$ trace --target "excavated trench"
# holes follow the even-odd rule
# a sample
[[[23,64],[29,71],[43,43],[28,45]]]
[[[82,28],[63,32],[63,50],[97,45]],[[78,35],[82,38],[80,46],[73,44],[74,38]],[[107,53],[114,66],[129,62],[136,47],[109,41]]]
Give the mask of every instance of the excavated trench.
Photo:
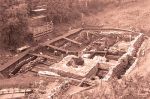
[[[133,64],[135,64],[137,57],[137,53],[144,39],[144,35],[140,33],[134,33],[130,31],[123,30],[117,29],[97,29],[80,29],[74,32],[69,33],[62,36],[46,42],[41,44],[36,48],[32,48],[24,52],[13,60],[12,60],[0,69],[0,77],[4,79],[11,79],[16,78],[22,75],[28,79],[35,77],[40,79],[42,78],[48,80],[48,90],[46,90],[46,94],[39,88],[40,91],[47,97],[54,97],[65,92],[68,94],[72,95],[76,93],[84,91],[97,86],[96,81],[101,79],[101,81],[108,81],[112,78],[116,78],[120,79]],[[0,90],[3,96],[11,93],[10,89],[6,89],[4,90]],[[15,86],[21,83],[16,81]],[[75,88],[79,88],[81,90],[76,91]],[[21,82],[26,82],[26,78],[24,81],[23,78]],[[32,89],[28,90],[33,93]],[[31,84],[35,84],[34,80]],[[6,90],[8,92],[3,92]],[[26,93],[26,91],[22,93]],[[22,92],[17,92],[20,93]]]
[[[133,33],[130,31],[115,29],[82,29],[77,31],[75,32],[77,33],[72,33],[72,35],[67,35],[66,37],[62,37],[55,40],[53,42],[49,41],[36,49],[37,50],[31,51],[29,51],[26,55],[15,62],[3,70],[1,72],[1,76],[2,75],[6,78],[8,78],[16,76],[22,73],[32,72],[37,73],[40,71],[48,71],[50,66],[57,63],[58,63],[66,57],[70,55],[74,55],[78,57],[80,57],[84,59],[89,59],[89,61],[92,61],[97,62],[97,65],[92,67],[94,68],[96,67],[95,71],[91,69],[91,70],[88,71],[90,75],[90,77],[88,78],[95,79],[92,77],[97,76],[101,79],[107,80],[112,77],[122,78],[120,77],[125,74],[126,70],[127,70],[131,67],[134,62],[136,58],[136,54],[143,40],[143,34]],[[63,69],[62,68],[60,75],[65,75],[62,73],[65,73]],[[79,73],[75,74],[69,73],[78,77],[78,74]],[[65,77],[69,75],[67,74],[66,73]],[[47,43],[52,42],[49,44]]]

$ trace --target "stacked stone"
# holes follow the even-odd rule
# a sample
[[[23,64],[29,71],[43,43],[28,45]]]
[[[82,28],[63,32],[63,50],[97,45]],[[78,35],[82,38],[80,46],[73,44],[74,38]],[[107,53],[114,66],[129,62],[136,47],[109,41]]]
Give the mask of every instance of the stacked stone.
[[[136,52],[137,54],[138,50],[142,43],[144,39],[144,36],[141,32],[131,43],[130,47],[128,49],[127,53],[126,53],[119,59],[117,64],[116,65],[111,67],[109,71],[109,72],[104,79],[105,80],[107,80],[111,78],[117,77],[117,78],[121,77],[122,73],[123,75],[126,69],[127,67],[128,69],[128,65],[131,59],[132,60],[135,56],[136,58]]]

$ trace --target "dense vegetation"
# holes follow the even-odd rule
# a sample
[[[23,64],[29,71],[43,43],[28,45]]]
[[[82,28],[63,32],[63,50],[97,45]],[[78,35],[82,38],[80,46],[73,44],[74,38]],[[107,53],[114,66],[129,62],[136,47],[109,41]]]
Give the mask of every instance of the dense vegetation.
[[[28,30],[28,23],[27,19],[28,19],[27,9],[27,5],[23,2],[8,0],[1,0],[0,3],[0,12],[1,14],[0,19],[1,17],[0,24],[1,24],[0,29],[1,33],[0,31],[0,41],[2,46],[4,47],[8,47],[12,49],[14,49],[18,47],[22,42],[23,44],[23,39],[26,34],[27,34]]]
[[[48,19],[53,21],[55,23],[65,23],[76,20],[76,19],[80,19],[82,16],[82,14],[90,15],[89,14],[94,12],[94,13],[99,11],[102,10],[103,6],[107,4],[109,2],[107,2],[103,0],[28,0],[28,1],[30,5],[29,9],[33,9],[37,6],[42,5],[47,5],[47,11]]]
[[[91,1],[85,0],[42,0],[0,0],[0,14],[1,12],[0,19],[0,45],[3,45],[3,47],[8,47],[12,49],[13,49],[17,48],[20,44],[24,43],[24,37],[29,33],[28,28],[28,21],[30,14],[31,10],[35,9],[36,7],[37,6],[46,5],[47,11],[47,17],[48,21],[53,21],[54,24],[63,23],[73,22],[78,19],[79,21],[82,17],[82,15],[89,15],[92,13],[98,12],[99,11],[103,9],[103,5],[104,6],[109,2],[104,2],[104,0],[89,0]]]
[[[81,19],[83,13],[84,14],[89,15],[90,13],[97,12],[101,10],[102,10],[103,7],[102,6],[104,5],[102,1],[101,3],[101,0],[97,0],[87,1],[87,0],[80,2],[82,1],[74,0],[48,0],[48,4],[47,8],[48,10],[47,14],[48,12],[48,17],[49,17],[51,21],[52,19],[54,23],[62,23],[71,22],[77,19]]]

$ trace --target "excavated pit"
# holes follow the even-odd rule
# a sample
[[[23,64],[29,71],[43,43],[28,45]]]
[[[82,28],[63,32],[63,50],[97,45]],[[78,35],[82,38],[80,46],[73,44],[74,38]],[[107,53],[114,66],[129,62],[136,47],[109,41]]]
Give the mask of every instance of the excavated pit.
[[[63,58],[68,56],[69,55],[74,55],[83,58],[83,60],[90,59],[87,61],[91,61],[90,65],[96,61],[96,65],[92,67],[97,67],[96,73],[99,78],[105,78],[104,74],[105,75],[106,75],[110,72],[110,68],[121,62],[123,56],[124,57],[129,56],[130,61],[127,62],[126,67],[121,71],[126,71],[132,64],[134,61],[136,57],[136,53],[138,50],[142,41],[143,36],[142,38],[138,33],[133,34],[128,31],[122,31],[105,29],[99,30],[94,29],[94,30],[83,29],[83,30],[76,31],[78,32],[67,37],[64,37],[54,42],[52,42],[50,46],[42,46],[27,55],[14,64],[13,64],[1,72],[2,75],[5,75],[5,77],[10,77],[17,74],[24,72],[28,72],[30,69],[38,67],[43,67],[39,65],[42,64],[47,66],[54,67],[49,65],[58,64],[63,60]],[[120,74],[116,77],[120,78],[122,74]],[[133,55],[125,55],[127,54],[135,54]],[[56,66],[61,69],[61,66]],[[64,65],[63,64],[63,62],[59,64]],[[37,58],[37,57],[41,57],[42,58]],[[10,69],[13,68],[14,70]],[[133,52],[130,51],[135,51]],[[84,63],[83,66],[84,68]],[[85,66],[88,67],[90,66]]]
[[[97,80],[101,79],[107,81],[112,78],[121,78],[126,72],[134,63],[137,57],[137,53],[144,39],[144,35],[141,33],[134,33],[130,31],[123,30],[117,29],[79,29],[74,32],[74,31],[63,36],[57,38],[51,41],[47,41],[46,43],[43,43],[38,47],[33,50],[28,51],[25,55],[12,63],[8,67],[1,70],[0,74],[3,79],[16,77],[20,75],[24,75],[30,77],[40,77],[47,78],[52,80],[53,78],[52,84],[55,83],[55,80],[68,81],[60,83],[58,88],[54,88],[52,92],[55,91],[57,92],[47,96],[53,97],[57,93],[60,93],[64,87],[71,85],[71,87],[66,87],[68,88],[64,90],[69,90],[72,86],[76,87],[80,87],[80,91],[90,87],[95,86],[93,80]]]

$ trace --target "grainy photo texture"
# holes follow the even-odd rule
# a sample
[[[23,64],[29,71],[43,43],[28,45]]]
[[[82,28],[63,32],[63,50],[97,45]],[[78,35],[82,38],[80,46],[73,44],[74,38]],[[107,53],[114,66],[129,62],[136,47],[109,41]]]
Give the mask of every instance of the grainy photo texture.
[[[0,0],[0,99],[150,99],[150,67],[149,69],[150,61],[149,62],[150,55],[150,0]]]

